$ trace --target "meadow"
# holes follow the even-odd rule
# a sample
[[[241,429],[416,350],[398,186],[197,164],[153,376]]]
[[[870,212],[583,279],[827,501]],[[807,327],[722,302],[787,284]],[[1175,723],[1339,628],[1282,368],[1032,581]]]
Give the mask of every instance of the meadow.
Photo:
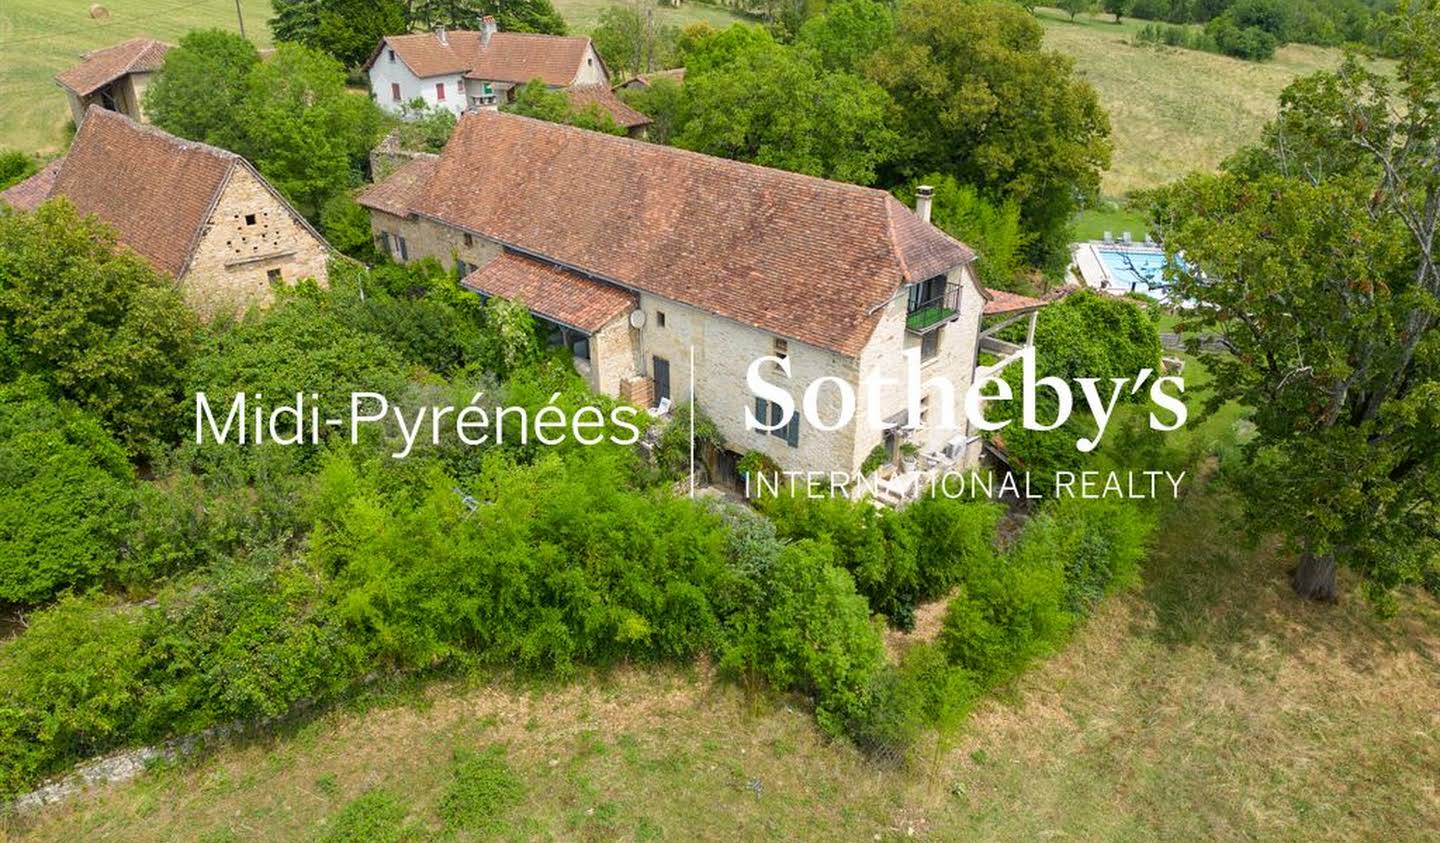
[[[64,91],[52,81],[54,75],[78,62],[82,54],[138,36],[148,36],[174,43],[187,32],[201,27],[240,31],[236,0],[104,0],[108,17],[94,20],[90,15],[91,0],[8,0],[0,5],[0,47],[6,58],[0,65],[0,149],[17,149],[49,156],[64,150],[70,116]],[[687,4],[680,9],[657,5],[655,12],[658,22],[680,26],[702,19],[721,28],[737,18],[729,12],[713,6]],[[267,21],[273,13],[269,0],[237,0],[246,35],[261,48],[272,45]],[[574,31],[583,32],[593,27],[609,0],[559,0],[556,5]]]
[[[1157,186],[1193,170],[1213,168],[1237,148],[1257,140],[1264,124],[1275,114],[1280,93],[1294,78],[1337,66],[1343,54],[1339,50],[1292,44],[1279,50],[1273,62],[1255,63],[1193,50],[1132,44],[1135,34],[1146,22],[1127,19],[1116,25],[1108,15],[1078,15],[1073,23],[1060,10],[1041,8],[1036,13],[1045,28],[1045,45],[1073,57],[1078,73],[1095,87],[1110,117],[1114,147],[1112,166],[1103,179],[1102,192],[1118,198],[1136,189]]]
[[[554,686],[481,676],[440,685],[383,688],[353,705],[200,758],[161,767],[128,784],[102,788],[31,820],[11,819],[0,838],[139,840],[326,839],[355,800],[378,791],[404,807],[367,829],[375,839],[423,839],[436,832],[457,751],[502,751],[514,781],[513,799],[495,804],[488,838],[589,840],[958,839],[1418,839],[1440,825],[1433,773],[1440,765],[1440,728],[1432,704],[1440,679],[1440,611],[1433,600],[1404,598],[1398,619],[1379,621],[1350,582],[1339,606],[1307,604],[1291,595],[1276,553],[1233,532],[1234,502],[1221,492],[1200,488],[1173,510],[1139,588],[1106,603],[1060,652],[981,705],[951,746],[922,745],[909,770],[897,770],[865,760],[851,746],[824,740],[800,700],[751,696],[707,671],[621,669]]]

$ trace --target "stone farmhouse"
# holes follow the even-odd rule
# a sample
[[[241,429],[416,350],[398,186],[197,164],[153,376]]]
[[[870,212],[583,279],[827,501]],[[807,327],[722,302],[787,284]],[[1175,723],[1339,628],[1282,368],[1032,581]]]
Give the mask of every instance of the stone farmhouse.
[[[610,90],[609,72],[588,37],[569,37],[498,31],[494,17],[485,16],[478,31],[437,28],[432,32],[385,36],[365,64],[374,100],[387,111],[400,113],[418,98],[428,107],[447,108],[458,115],[468,110],[493,109],[514,100],[515,89],[537,78],[551,89],[566,90],[574,107],[599,106],[628,132],[638,134],[650,119],[624,105]]]
[[[84,54],[82,62],[57,75],[54,80],[66,91],[75,125],[80,127],[91,104],[123,114],[137,121],[148,122],[143,110],[143,95],[154,74],[162,68],[165,55],[172,46],[151,38],[135,38],[110,47]]]
[[[974,273],[972,250],[928,223],[928,195],[917,214],[883,192],[492,111],[464,114],[441,156],[418,156],[360,195],[380,247],[401,262],[430,257],[457,268],[467,289],[521,301],[548,329],[552,343],[571,348],[577,368],[593,388],[641,406],[661,408],[693,398],[721,429],[727,447],[713,458],[712,475],[732,480],[739,455],[758,450],[787,471],[856,472],[877,447],[916,455],[913,473],[977,460],[981,442],[964,423],[963,396],[975,376],[986,316],[1011,324],[1040,308],[1040,301],[982,290]],[[773,433],[749,428],[744,409],[778,422],[778,407],[754,397],[745,380],[750,362],[767,354],[788,359],[792,369],[788,382],[772,362],[765,380],[788,389],[799,408],[806,384],[826,375],[854,387],[856,422],[826,431],[797,418]],[[921,423],[909,428],[906,349],[918,351],[926,384],[919,402]],[[818,390],[821,418],[836,419],[841,400],[837,388]],[[942,402],[952,402],[959,428],[941,429]],[[873,403],[875,413],[895,426],[883,431],[864,423]],[[879,375],[892,381],[870,395],[860,384]],[[937,374],[951,382],[954,394],[930,386]],[[1001,344],[991,349],[1007,355],[1010,360],[1020,345]]]
[[[203,317],[271,301],[275,284],[309,277],[326,284],[330,248],[317,231],[244,159],[228,151],[177,137],[92,104],[67,154],[31,177],[0,193],[0,203],[28,211],[50,198],[64,196],[82,213],[95,215],[118,231],[118,241],[176,280],[188,303]]]

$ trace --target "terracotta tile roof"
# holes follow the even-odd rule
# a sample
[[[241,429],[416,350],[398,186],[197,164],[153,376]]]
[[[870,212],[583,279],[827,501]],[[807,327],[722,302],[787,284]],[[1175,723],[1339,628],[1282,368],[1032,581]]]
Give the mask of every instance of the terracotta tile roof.
[[[656,79],[670,79],[682,85],[685,77],[685,68],[682,67],[640,74],[615,87],[649,87]]]
[[[994,315],[1021,312],[1040,308],[1045,306],[1048,302],[1002,290],[988,290],[989,299],[984,306],[983,315]]]
[[[215,147],[178,138],[154,127],[141,125],[123,115],[91,105],[66,157],[60,160],[51,185],[43,199],[64,195],[82,213],[95,215],[117,230],[118,240],[160,270],[178,278],[184,273],[213,208],[234,167],[245,167],[286,207],[300,224],[323,243],[323,239],[242,157]]]
[[[171,46],[150,38],[135,38],[107,48],[87,53],[81,63],[57,75],[55,81],[78,96],[86,96],[105,85],[130,73],[154,71],[162,67],[165,54]]]
[[[594,104],[608,113],[619,127],[629,129],[647,125],[653,122],[648,116],[632,108],[619,99],[608,86],[598,84],[569,87],[565,92],[573,109],[583,109]]]
[[[497,112],[483,111],[464,115],[411,210],[606,280],[681,302],[778,335],[854,357],[865,346],[878,320],[878,310],[898,294],[903,283],[917,282],[973,259],[972,250],[917,218],[888,193]]]
[[[392,49],[416,76],[423,78],[460,73],[474,79],[522,83],[538,77],[551,86],[568,86],[574,82],[580,71],[590,44],[590,38],[507,32],[493,32],[488,46],[484,45],[479,31],[458,30],[447,32],[444,44],[434,32],[386,36],[365,66],[367,70],[374,65],[386,48]]]
[[[414,158],[394,171],[383,181],[366,188],[356,197],[358,204],[398,216],[408,216],[434,170],[439,156],[426,153],[417,153]]]
[[[624,290],[513,252],[505,252],[467,276],[460,282],[468,288],[487,294],[520,301],[534,313],[569,326],[593,333],[617,317],[634,309],[637,304],[637,296]]]
[[[18,210],[27,211],[32,210],[47,198],[53,186],[57,174],[64,159],[60,158],[53,161],[33,175],[0,192],[0,203],[7,204]]]

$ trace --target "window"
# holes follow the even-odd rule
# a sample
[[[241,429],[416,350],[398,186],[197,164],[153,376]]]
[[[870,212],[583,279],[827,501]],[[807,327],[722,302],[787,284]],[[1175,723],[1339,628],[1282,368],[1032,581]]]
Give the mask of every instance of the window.
[[[783,411],[779,404],[771,403],[762,398],[756,397],[754,413],[757,420],[767,420],[768,425],[779,425],[783,416]],[[769,431],[772,435],[782,439],[791,447],[798,447],[800,413],[797,411],[792,413],[789,423],[782,427]]]
[[[788,358],[788,341],[781,338],[775,338],[773,341],[773,356],[783,359]]]
[[[244,218],[245,224],[247,226],[252,226],[256,224],[256,215],[252,213],[253,214],[246,214]]]
[[[940,343],[940,339],[944,329],[941,328],[922,335],[921,340],[921,361],[933,359],[938,353]]]
[[[446,99],[444,82],[440,83],[436,83],[436,97],[437,101],[443,101]]]
[[[463,242],[466,247],[469,247],[473,246],[473,236],[469,233],[463,233]]]
[[[401,102],[402,100],[401,87],[399,83],[391,83],[391,89],[392,101],[397,102]]]
[[[399,255],[401,261],[408,261],[408,249],[406,239],[402,236],[397,235],[396,242],[398,247]]]
[[[396,56],[393,49],[388,51],[388,60],[391,62],[395,62]]]
[[[380,243],[382,251],[386,254],[391,254],[391,238],[389,233],[382,231],[379,236]]]
[[[464,278],[476,270],[476,266],[468,264],[467,262],[462,259],[457,259],[456,264],[458,276],[462,279]]]
[[[657,326],[663,329],[666,325],[666,315],[664,311],[656,311],[657,321]]]
[[[274,268],[267,271],[267,281],[272,284],[283,281],[283,277],[282,270],[278,268]]]

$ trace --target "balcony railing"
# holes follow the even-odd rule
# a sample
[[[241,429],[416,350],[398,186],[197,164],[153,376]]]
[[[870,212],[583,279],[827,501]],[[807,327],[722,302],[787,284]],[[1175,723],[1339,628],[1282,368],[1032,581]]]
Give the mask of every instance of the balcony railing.
[[[939,294],[918,300],[912,299],[907,313],[906,326],[911,333],[925,334],[939,327],[959,315],[961,292],[960,285],[946,283]]]

